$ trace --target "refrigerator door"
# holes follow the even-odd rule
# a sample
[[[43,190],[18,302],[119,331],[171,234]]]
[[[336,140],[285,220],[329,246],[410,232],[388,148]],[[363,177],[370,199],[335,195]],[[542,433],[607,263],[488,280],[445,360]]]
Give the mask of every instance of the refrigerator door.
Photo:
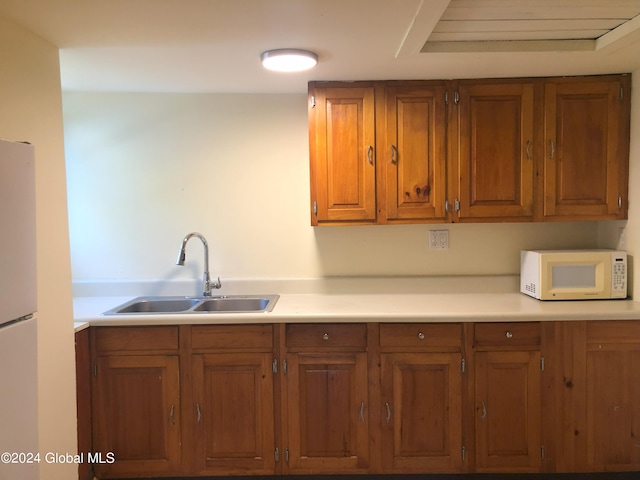
[[[37,480],[39,471],[37,460],[33,455],[38,453],[37,370],[37,320],[33,318],[0,328],[0,412],[0,453],[6,456],[0,462],[0,479]],[[46,459],[40,458],[42,464]]]
[[[0,140],[0,330],[3,324],[37,311],[36,280],[36,230],[35,207],[35,166],[33,146],[22,143]]]

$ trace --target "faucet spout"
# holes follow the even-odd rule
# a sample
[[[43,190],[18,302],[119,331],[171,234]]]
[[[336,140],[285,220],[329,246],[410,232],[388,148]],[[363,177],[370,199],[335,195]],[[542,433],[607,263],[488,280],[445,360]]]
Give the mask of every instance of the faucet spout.
[[[189,240],[193,237],[199,238],[203,244],[204,250],[204,263],[203,286],[203,296],[211,296],[212,292],[212,288],[218,289],[222,287],[219,276],[216,282],[211,281],[209,270],[209,257],[208,244],[204,236],[197,232],[188,233],[183,239],[178,254],[176,265],[183,266],[186,258],[186,246]]]

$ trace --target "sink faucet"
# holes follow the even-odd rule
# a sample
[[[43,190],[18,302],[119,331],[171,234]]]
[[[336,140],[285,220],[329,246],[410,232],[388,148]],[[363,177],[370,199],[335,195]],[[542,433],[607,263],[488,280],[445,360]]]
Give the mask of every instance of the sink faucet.
[[[204,263],[203,286],[203,296],[211,296],[212,288],[218,289],[222,287],[219,276],[216,282],[211,282],[209,271],[208,248],[208,244],[205,238],[201,233],[193,232],[188,234],[183,238],[176,262],[176,265],[183,266],[186,256],[186,251],[185,251],[187,242],[193,237],[197,237],[202,241],[204,248]]]

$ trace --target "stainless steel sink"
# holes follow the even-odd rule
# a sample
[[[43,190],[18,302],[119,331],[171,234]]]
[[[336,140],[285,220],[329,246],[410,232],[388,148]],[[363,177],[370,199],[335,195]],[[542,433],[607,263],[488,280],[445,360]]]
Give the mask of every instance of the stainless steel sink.
[[[133,315],[166,314],[199,314],[210,313],[271,312],[280,295],[258,295],[254,296],[242,295],[230,295],[228,296],[202,297],[180,297],[158,296],[138,297],[103,313],[103,315]]]

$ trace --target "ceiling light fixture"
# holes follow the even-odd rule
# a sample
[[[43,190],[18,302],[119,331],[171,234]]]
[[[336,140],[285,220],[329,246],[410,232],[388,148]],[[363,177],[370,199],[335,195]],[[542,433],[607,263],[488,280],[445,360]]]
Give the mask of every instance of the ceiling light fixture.
[[[267,69],[275,71],[286,72],[294,72],[306,70],[316,66],[319,57],[313,52],[299,49],[277,49],[263,52],[261,56],[262,65]]]

